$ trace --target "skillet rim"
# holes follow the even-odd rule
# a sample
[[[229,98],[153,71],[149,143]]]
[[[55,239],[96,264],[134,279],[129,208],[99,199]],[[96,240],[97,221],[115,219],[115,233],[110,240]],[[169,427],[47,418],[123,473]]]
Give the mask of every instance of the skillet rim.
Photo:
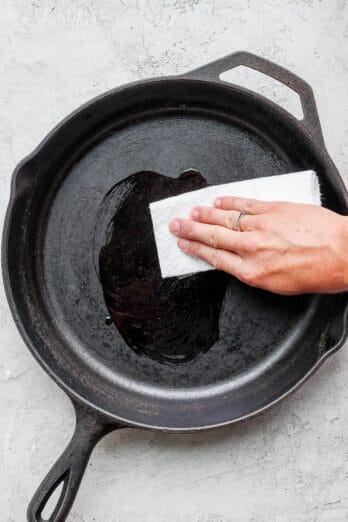
[[[284,123],[290,124],[311,143],[311,145],[330,166],[330,175],[337,191],[342,197],[347,215],[348,213],[348,194],[345,185],[324,144],[318,144],[312,135],[303,124],[287,111],[267,98],[246,88],[227,82],[215,81],[189,77],[189,73],[181,75],[175,75],[153,78],[127,83],[99,95],[86,102],[60,121],[41,141],[36,148],[17,165],[12,175],[10,197],[5,216],[3,228],[1,252],[2,272],[6,295],[13,319],[25,343],[36,360],[44,370],[72,400],[86,405],[101,416],[110,420],[116,425],[142,428],[179,433],[202,431],[221,427],[240,422],[259,415],[287,397],[303,384],[321,365],[328,356],[340,348],[348,335],[348,292],[344,310],[340,312],[342,328],[339,340],[328,351],[324,352],[302,378],[284,393],[263,407],[234,419],[216,424],[210,424],[197,427],[178,428],[130,421],[104,410],[80,394],[55,373],[51,366],[42,359],[21,318],[12,290],[9,272],[7,251],[9,240],[12,214],[16,206],[19,197],[20,175],[22,170],[32,161],[39,156],[53,137],[72,121],[74,117],[83,112],[107,97],[114,96],[127,89],[140,88],[145,85],[176,81],[185,82],[198,85],[204,83],[249,97],[256,99],[266,110],[275,111],[284,119]]]

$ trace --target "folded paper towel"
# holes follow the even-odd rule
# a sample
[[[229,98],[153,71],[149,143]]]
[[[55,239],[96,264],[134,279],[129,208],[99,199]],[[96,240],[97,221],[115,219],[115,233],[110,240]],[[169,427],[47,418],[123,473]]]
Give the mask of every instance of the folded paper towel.
[[[154,202],[149,205],[150,209],[162,278],[188,275],[202,271],[213,270],[212,266],[205,262],[188,255],[181,251],[177,245],[177,238],[169,231],[168,224],[175,217],[189,218],[191,209],[195,206],[212,206],[215,198],[228,195],[271,201],[279,200],[297,203],[320,204],[321,200],[318,178],[314,171],[309,170],[293,173],[253,179],[212,186]]]

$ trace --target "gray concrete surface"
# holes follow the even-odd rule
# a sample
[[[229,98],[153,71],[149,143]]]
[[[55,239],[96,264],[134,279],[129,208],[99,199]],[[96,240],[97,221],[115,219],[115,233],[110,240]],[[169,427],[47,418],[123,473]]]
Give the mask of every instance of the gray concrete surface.
[[[328,149],[346,181],[348,177],[347,70],[347,2],[343,0],[220,0],[120,0],[2,0],[0,15],[0,177],[0,213],[3,218],[8,199],[11,173],[16,163],[31,150],[60,119],[89,98],[117,85],[140,78],[181,72],[236,50],[249,50],[282,64],[306,79],[314,88]],[[127,430],[109,435],[97,446],[68,521],[91,522],[141,522],[348,521],[347,449],[348,445],[348,352],[343,348],[326,363],[310,381],[286,402],[247,424],[206,434],[179,436]],[[72,408],[68,400],[39,367],[27,350],[12,321],[2,289],[0,300],[0,441],[0,518],[1,522],[20,522],[25,520],[26,506],[40,480],[61,452],[72,433],[74,421]],[[293,103],[278,86],[270,88],[259,79],[252,86],[271,95],[280,103]]]

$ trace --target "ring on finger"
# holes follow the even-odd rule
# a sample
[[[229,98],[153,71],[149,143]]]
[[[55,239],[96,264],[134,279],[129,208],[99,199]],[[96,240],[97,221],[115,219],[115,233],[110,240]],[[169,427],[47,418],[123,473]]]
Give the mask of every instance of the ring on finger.
[[[238,232],[242,232],[241,226],[241,222],[244,216],[248,215],[248,213],[243,211],[239,213],[236,224],[236,228]]]

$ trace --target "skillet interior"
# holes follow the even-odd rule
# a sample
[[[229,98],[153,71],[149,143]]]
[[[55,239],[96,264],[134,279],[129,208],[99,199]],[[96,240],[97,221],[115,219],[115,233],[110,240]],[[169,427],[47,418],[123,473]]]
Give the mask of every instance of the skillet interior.
[[[344,200],[334,177],[334,165],[296,126],[265,102],[238,89],[195,81],[168,80],[135,85],[110,94],[88,106],[67,121],[18,172],[16,204],[11,216],[8,246],[11,291],[17,304],[19,326],[39,359],[54,375],[59,382],[98,408],[127,422],[167,428],[184,429],[210,426],[234,420],[259,410],[285,393],[309,372],[323,352],[322,336],[325,323],[330,316],[331,299],[323,296],[285,297],[250,288],[230,277],[220,318],[220,336],[208,352],[179,365],[168,365],[135,353],[127,345],[115,327],[105,325],[105,318],[108,313],[95,266],[96,244],[93,240],[96,220],[103,198],[116,183],[138,171],[150,170],[174,178],[188,168],[198,169],[210,184],[215,184],[312,168],[319,174],[325,206],[344,212]],[[14,229],[20,222],[22,232],[14,238]]]

